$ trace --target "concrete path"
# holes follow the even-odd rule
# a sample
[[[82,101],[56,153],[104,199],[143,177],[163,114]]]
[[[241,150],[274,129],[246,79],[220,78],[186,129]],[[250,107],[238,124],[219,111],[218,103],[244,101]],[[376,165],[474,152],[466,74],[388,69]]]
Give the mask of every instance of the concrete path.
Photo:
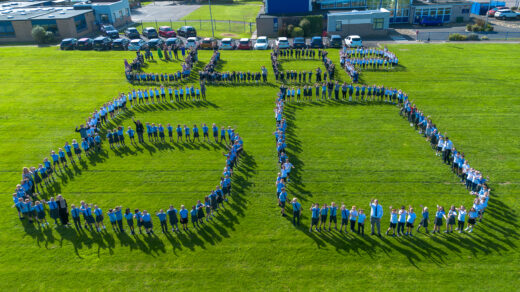
[[[173,2],[159,1],[161,2],[156,2],[137,9],[132,10],[132,21],[137,22],[143,21],[144,22],[163,21],[167,21],[171,20],[174,21],[179,20],[183,17],[189,14],[200,7],[202,5],[192,5],[180,4]]]

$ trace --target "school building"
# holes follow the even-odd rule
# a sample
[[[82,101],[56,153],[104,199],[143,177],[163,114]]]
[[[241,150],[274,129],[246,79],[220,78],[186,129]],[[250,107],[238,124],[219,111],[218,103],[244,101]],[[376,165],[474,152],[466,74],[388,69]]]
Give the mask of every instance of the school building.
[[[323,30],[330,34],[338,34],[344,36],[351,34],[355,34],[365,37],[376,37],[387,34],[388,28],[393,24],[401,24],[405,23],[418,24],[423,18],[434,19],[442,23],[461,22],[469,22],[472,2],[461,0],[286,0],[282,1],[276,0],[264,0],[265,8],[257,17],[257,31],[259,36],[278,37],[280,29],[290,23],[293,24],[308,15],[323,15]]]
[[[53,32],[57,38],[67,38],[72,37],[77,38],[95,35],[98,33],[101,24],[112,24],[116,27],[131,22],[131,18],[128,0],[122,0],[115,2],[95,2],[88,4],[79,3],[72,6],[68,5],[62,0],[57,0],[53,1],[11,2],[6,2],[0,3],[0,43],[23,42],[30,42],[34,41],[31,34],[33,27],[38,26],[42,26],[47,30]]]

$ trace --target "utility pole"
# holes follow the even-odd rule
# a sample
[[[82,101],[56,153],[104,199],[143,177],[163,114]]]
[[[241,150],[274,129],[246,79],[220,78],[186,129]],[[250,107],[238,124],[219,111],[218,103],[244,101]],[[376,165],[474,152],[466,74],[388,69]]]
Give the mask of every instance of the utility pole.
[[[212,37],[214,37],[214,34],[213,21],[211,7],[211,0],[208,0],[209,4],[210,20],[211,27],[212,33]]]

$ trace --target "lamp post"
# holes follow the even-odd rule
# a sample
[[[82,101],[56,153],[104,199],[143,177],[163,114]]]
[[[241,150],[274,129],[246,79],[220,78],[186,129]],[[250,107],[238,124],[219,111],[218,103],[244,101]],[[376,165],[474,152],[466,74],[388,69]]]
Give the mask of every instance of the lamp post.
[[[211,7],[211,0],[208,0],[209,4],[210,20],[211,27],[212,33],[212,37],[214,37],[214,34],[213,21]]]

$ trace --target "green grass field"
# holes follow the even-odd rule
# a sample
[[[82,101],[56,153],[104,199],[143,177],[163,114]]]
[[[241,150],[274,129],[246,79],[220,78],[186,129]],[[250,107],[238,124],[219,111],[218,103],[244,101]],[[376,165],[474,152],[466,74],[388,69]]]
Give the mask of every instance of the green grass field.
[[[245,3],[227,4],[211,4],[211,10],[214,20],[225,20],[238,21],[255,22],[256,17],[259,11],[262,6],[262,2],[243,2]],[[188,15],[182,18],[182,20],[209,20],[210,16],[209,5],[204,5],[199,8]]]
[[[0,189],[5,197],[0,202],[0,264],[0,290],[167,290],[340,290],[442,290],[515,291],[520,283],[519,220],[520,151],[518,146],[520,103],[514,92],[519,81],[520,66],[516,57],[520,51],[516,44],[419,44],[388,46],[399,58],[400,68],[391,72],[363,72],[363,82],[401,88],[453,139],[455,146],[463,150],[472,165],[490,176],[493,192],[485,219],[472,234],[437,235],[400,238],[345,235],[336,232],[308,233],[310,203],[342,202],[367,208],[371,198],[377,197],[386,209],[381,226],[388,225],[388,206],[471,204],[471,198],[448,168],[435,156],[428,143],[401,118],[395,106],[379,104],[353,104],[334,102],[289,105],[286,109],[290,127],[288,138],[290,156],[297,169],[288,193],[301,199],[304,208],[303,227],[295,229],[289,220],[279,216],[274,185],[277,170],[273,115],[274,97],[278,89],[271,71],[269,52],[249,51],[222,52],[220,71],[234,70],[257,71],[263,64],[271,72],[266,86],[241,85],[208,87],[208,102],[144,107],[130,110],[118,123],[125,126],[131,125],[130,117],[156,123],[189,124],[214,123],[234,127],[244,139],[246,152],[234,178],[235,193],[224,213],[199,232],[163,235],[154,217],[156,237],[121,235],[110,231],[102,235],[59,229],[40,230],[21,223],[12,207],[11,194],[21,177],[21,167],[36,165],[54,149],[79,136],[73,131],[94,109],[118,94],[132,89],[123,76],[123,58],[132,59],[134,52],[63,52],[55,48],[17,47],[0,49],[0,87],[2,91],[0,102]],[[206,195],[216,184],[225,161],[220,146],[213,144],[147,144],[113,152],[106,147],[101,154],[72,170],[54,188],[68,199],[69,204],[84,200],[100,205],[104,210],[119,205],[156,211],[169,205],[191,204]],[[146,70],[175,73],[181,65],[159,61]],[[284,63],[285,69],[314,68],[319,64],[312,61]],[[203,66],[212,53],[204,50],[199,57]],[[339,65],[338,50],[330,50],[330,58]],[[349,80],[342,72],[338,79]]]

